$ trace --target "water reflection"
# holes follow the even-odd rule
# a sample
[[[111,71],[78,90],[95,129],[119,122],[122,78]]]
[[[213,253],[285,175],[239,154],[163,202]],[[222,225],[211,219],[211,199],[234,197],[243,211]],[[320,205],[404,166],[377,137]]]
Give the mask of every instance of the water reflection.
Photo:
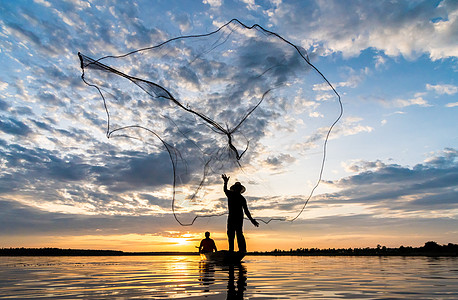
[[[204,287],[204,292],[209,292],[209,288],[211,284],[213,284],[215,280],[214,273],[215,272],[214,265],[210,263],[204,261],[200,261],[199,264],[199,280],[200,284]]]
[[[208,293],[211,291],[211,285],[215,283],[215,271],[220,274],[227,274],[227,299],[244,299],[244,293],[247,287],[247,270],[243,263],[232,265],[219,265],[211,262],[201,261],[199,264],[199,271],[200,269],[199,279],[200,285],[204,286],[203,287],[203,292]]]
[[[306,298],[325,299],[458,299],[458,258],[398,257],[293,257],[249,256],[242,264],[230,266],[202,262],[198,256],[136,256],[134,257],[0,257],[0,299],[131,299],[244,299],[302,299]]]
[[[229,265],[229,271],[227,291],[227,299],[243,299],[244,291],[246,290],[247,272],[246,267],[241,263],[237,265]],[[235,271],[237,275],[237,279],[235,283]]]

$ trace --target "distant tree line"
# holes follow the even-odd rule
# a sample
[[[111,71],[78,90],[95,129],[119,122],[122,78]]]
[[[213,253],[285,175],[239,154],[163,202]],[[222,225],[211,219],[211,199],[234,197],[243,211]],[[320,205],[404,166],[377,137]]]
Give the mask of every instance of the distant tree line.
[[[139,255],[137,256],[146,255],[199,255],[199,252],[128,252],[113,250],[100,250],[78,249],[71,249],[49,248],[0,248],[0,256],[132,256]]]
[[[253,254],[262,255],[274,255],[319,256],[399,256],[458,256],[458,244],[454,244],[450,243],[446,245],[440,245],[433,241],[425,242],[425,245],[421,247],[401,246],[398,248],[389,248],[379,245],[375,248],[338,248],[340,249],[332,248],[325,249],[311,248],[302,248],[286,250],[274,249],[276,250],[265,252],[253,252]]]
[[[286,250],[276,249],[272,251],[262,252],[257,252],[246,253],[249,255],[282,255],[305,256],[458,256],[458,244],[454,244],[450,243],[446,245],[440,245],[433,241],[428,241],[421,247],[401,246],[398,248],[389,248],[379,245],[375,248],[330,248],[326,249],[310,248],[302,248]],[[0,248],[0,256],[115,256],[148,255],[198,255],[198,252],[127,252],[112,250],[94,250],[72,249],[46,248]]]
[[[46,248],[2,248],[0,251],[0,256],[112,256],[123,255],[123,251],[107,250],[94,250],[72,249]]]

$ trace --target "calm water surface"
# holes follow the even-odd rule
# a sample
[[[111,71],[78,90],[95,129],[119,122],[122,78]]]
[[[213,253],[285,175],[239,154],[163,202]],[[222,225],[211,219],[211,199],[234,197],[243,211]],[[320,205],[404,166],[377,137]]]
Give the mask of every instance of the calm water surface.
[[[122,299],[143,298],[156,299],[167,298],[202,299],[399,299],[458,299],[458,258],[398,257],[299,257],[249,256],[239,265],[229,267],[202,262],[198,256],[149,256],[95,257],[0,257],[0,298],[33,299],[45,298],[74,299]]]

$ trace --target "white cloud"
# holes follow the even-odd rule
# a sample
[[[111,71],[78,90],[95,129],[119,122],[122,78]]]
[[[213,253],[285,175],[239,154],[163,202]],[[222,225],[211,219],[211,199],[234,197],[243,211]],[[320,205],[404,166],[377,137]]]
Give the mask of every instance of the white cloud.
[[[436,85],[426,84],[426,89],[435,91],[437,94],[442,95],[444,94],[451,95],[458,93],[458,86],[453,85],[449,84],[438,84]]]
[[[222,4],[222,0],[203,0],[202,4],[207,4],[211,6],[212,7],[220,7]]]
[[[71,27],[76,26],[76,23],[72,21],[74,20],[71,18],[69,18],[69,15],[73,15],[74,14],[64,13],[62,12],[57,9],[53,9],[54,13],[66,24]]]
[[[329,91],[330,89],[329,85],[325,82],[317,84],[315,84],[313,86],[313,90],[316,91]]]
[[[375,67],[378,69],[382,66],[386,64],[387,59],[383,56],[382,55],[378,55],[376,56],[375,57]]]
[[[255,0],[241,0],[242,2],[246,4],[246,8],[249,10],[257,10],[260,6],[255,4]]]
[[[455,103],[450,103],[446,104],[446,107],[458,107],[458,102],[453,102]]]
[[[374,128],[369,126],[362,125],[359,123],[363,120],[362,118],[354,117],[346,117],[339,123],[337,125],[331,135],[332,139],[341,136],[346,136],[358,134],[364,132],[368,132],[366,133],[372,132]]]
[[[9,85],[5,82],[0,82],[0,91],[1,91],[5,90],[8,86]]]
[[[397,111],[387,114],[386,114],[383,116],[387,116],[400,115],[407,114],[403,111]]]
[[[426,96],[428,94],[425,92],[418,92],[414,94],[414,96],[415,98],[420,97]]]
[[[282,3],[277,6],[271,18],[271,22],[279,27],[281,32],[285,32],[296,40],[302,40],[302,44],[321,44],[331,52],[340,52],[345,56],[354,56],[368,48],[378,49],[388,56],[396,56],[401,55],[408,58],[417,57],[426,52],[433,60],[458,56],[458,32],[456,28],[458,21],[458,7],[455,1],[443,1],[438,5],[431,1],[414,2],[406,1],[338,1],[338,0],[310,2],[296,0]],[[303,20],[315,20],[308,22]]]
[[[354,88],[358,87],[359,83],[363,80],[363,75],[359,74],[361,75],[351,75],[348,79],[348,80],[343,82],[339,82],[336,86],[337,87],[345,87]]]
[[[379,160],[373,161],[356,160],[352,160],[348,162],[342,162],[341,164],[345,171],[348,172],[353,173],[357,172],[374,171],[386,167],[386,164]]]
[[[336,82],[338,83],[333,83],[334,88],[335,87],[341,87],[356,88],[364,79],[370,72],[368,68],[364,68],[357,71],[351,68],[345,68],[348,70],[346,70],[348,74],[345,75],[347,79],[346,81]],[[313,90],[316,91],[330,91],[331,89],[329,85],[325,82],[322,83],[313,85]]]
[[[396,107],[405,107],[415,105],[426,107],[432,106],[428,103],[428,102],[421,97],[414,97],[416,98],[406,99],[397,99],[393,101],[393,105]]]
[[[309,113],[309,116],[313,118],[324,117],[324,116],[323,114],[316,111],[314,112]]]
[[[49,1],[41,0],[34,0],[35,3],[40,4],[46,7],[51,7],[51,3],[47,2]]]
[[[373,131],[373,128],[369,126],[365,126],[358,124],[356,125],[351,125],[353,126],[348,125],[348,127],[345,127],[343,133],[346,136],[350,135],[354,135],[363,132],[369,132]]]

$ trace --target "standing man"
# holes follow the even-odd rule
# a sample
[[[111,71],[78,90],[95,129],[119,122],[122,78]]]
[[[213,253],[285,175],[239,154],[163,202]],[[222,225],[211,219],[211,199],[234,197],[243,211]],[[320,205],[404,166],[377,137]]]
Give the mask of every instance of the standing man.
[[[244,213],[250,220],[254,226],[258,227],[259,223],[254,219],[252,217],[248,209],[246,200],[241,194],[246,190],[244,186],[239,182],[237,182],[228,189],[227,186],[229,178],[226,174],[222,174],[222,178],[224,182],[224,191],[227,197],[228,201],[228,207],[229,213],[227,223],[227,233],[229,245],[229,251],[234,251],[234,239],[237,235],[237,240],[239,251],[245,253],[246,251],[246,244],[245,239],[243,233],[243,227]]]
[[[207,230],[207,232],[205,232],[205,239],[202,240],[199,247],[199,253],[204,253],[213,252],[213,249],[216,253],[217,249],[216,245],[214,241],[214,240],[210,238],[210,234]]]

